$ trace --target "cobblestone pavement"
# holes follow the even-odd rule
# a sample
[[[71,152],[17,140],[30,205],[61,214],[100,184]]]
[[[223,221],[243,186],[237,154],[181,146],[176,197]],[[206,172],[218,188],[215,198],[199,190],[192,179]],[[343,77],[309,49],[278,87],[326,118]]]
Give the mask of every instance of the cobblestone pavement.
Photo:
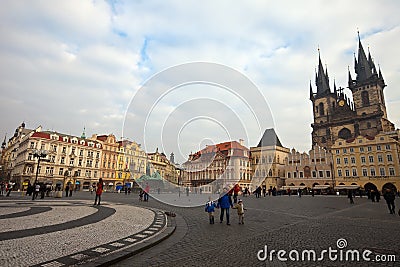
[[[284,196],[268,197],[257,199],[252,196],[242,198],[246,207],[245,224],[239,226],[236,211],[231,209],[231,226],[219,222],[219,209],[216,213],[216,224],[210,225],[203,207],[186,208],[167,205],[150,198],[150,202],[139,202],[136,194],[129,195],[114,193],[105,193],[103,198],[110,206],[118,205],[125,207],[151,208],[177,213],[175,218],[167,218],[177,226],[175,232],[165,240],[124,260],[114,263],[114,266],[306,266],[400,266],[400,216],[389,214],[385,202],[373,203],[366,198],[355,198],[355,204],[351,205],[346,197],[332,196],[304,196],[300,198],[296,196]],[[89,192],[79,192],[71,199],[62,198],[61,202],[80,203],[93,198]],[[388,258],[394,255],[396,261],[384,262],[377,262],[377,257]],[[22,205],[18,205],[18,213],[35,212]],[[277,250],[285,250],[286,254],[281,256],[288,261],[278,260]],[[321,253],[321,251],[332,249],[331,257],[337,256],[336,261],[330,260],[328,252]],[[3,244],[0,248],[0,256],[10,255],[10,251],[4,252]],[[359,252],[360,261],[351,260],[353,253]],[[371,261],[364,261],[361,253],[371,251],[370,255],[365,254]],[[4,212],[2,207],[0,215],[0,224],[8,211]],[[75,236],[74,238],[82,243],[86,236]],[[320,261],[313,261],[312,251],[316,251],[316,259],[324,258]],[[110,220],[100,228],[109,229]],[[191,197],[203,198],[206,203],[207,196],[196,195]],[[267,259],[258,259],[257,254],[263,258],[267,249]],[[396,199],[396,208],[400,207],[400,199]],[[28,249],[27,254],[31,257],[36,256]],[[269,258],[270,254],[274,249],[272,262]],[[299,255],[299,261],[291,260],[297,257],[296,251]],[[76,214],[74,218],[79,221],[80,215]],[[4,203],[0,200],[0,205],[4,207]],[[14,266],[9,260],[8,266]],[[78,259],[80,253],[74,254]],[[14,240],[6,240],[1,242],[9,242]],[[50,206],[43,204],[42,208]],[[305,260],[301,260],[303,253]],[[94,236],[92,240],[99,239]]]
[[[216,224],[210,225],[203,207],[191,208],[184,208],[169,206],[151,199],[147,202],[139,202],[135,196],[126,196],[122,194],[108,194],[107,198],[129,203],[143,207],[152,207],[164,210],[169,210],[177,214],[176,221],[177,229],[173,235],[161,243],[141,253],[123,261],[115,264],[115,266],[400,266],[400,216],[389,214],[385,201],[373,203],[366,198],[355,198],[355,204],[351,205],[346,197],[340,196],[304,196],[300,198],[296,196],[269,196],[257,199],[252,196],[242,198],[247,209],[245,216],[245,225],[239,225],[236,211],[231,209],[231,226],[219,222],[219,210],[216,211]],[[306,253],[304,261],[293,261],[287,255],[292,250],[298,251],[301,260],[303,250],[315,250],[317,259],[324,258],[320,261],[308,260]],[[268,259],[262,260],[257,259],[257,253],[266,247],[269,254],[274,249],[273,262]],[[377,262],[379,256],[383,259],[387,255],[395,255],[396,262]],[[287,261],[279,261],[276,254],[278,250],[285,250]],[[321,251],[330,249],[338,251],[332,251],[332,259],[336,254],[338,258],[334,261],[330,259],[327,253],[321,255]],[[368,249],[373,253],[367,256],[371,261],[364,261],[361,254]],[[359,251],[360,261],[353,260],[350,251]],[[400,199],[396,199],[396,208],[400,207]],[[297,258],[294,251],[291,258]],[[208,197],[204,196],[204,203]],[[260,258],[264,256],[262,251]]]
[[[77,196],[70,198],[55,199],[50,197],[33,201],[28,197],[14,191],[11,197],[0,197],[0,266],[66,266],[77,265],[92,266],[107,265],[120,259],[134,254],[143,249],[153,242],[160,242],[171,230],[166,216],[161,210],[133,206],[121,203],[105,201],[99,206],[94,206],[90,194],[81,199]]]

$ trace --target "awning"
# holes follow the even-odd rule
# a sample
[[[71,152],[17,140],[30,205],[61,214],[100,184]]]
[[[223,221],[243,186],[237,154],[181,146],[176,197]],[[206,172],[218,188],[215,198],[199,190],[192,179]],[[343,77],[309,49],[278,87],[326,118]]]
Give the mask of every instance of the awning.
[[[327,189],[331,187],[330,185],[316,185],[312,188],[315,189],[319,189],[317,190],[322,189],[320,190],[324,189]]]
[[[352,190],[353,189],[357,189],[361,187],[357,185],[338,185],[333,188],[339,190],[342,189],[348,189]]]
[[[281,189],[286,190],[288,189],[293,190],[304,189],[307,187],[305,186],[282,186]]]

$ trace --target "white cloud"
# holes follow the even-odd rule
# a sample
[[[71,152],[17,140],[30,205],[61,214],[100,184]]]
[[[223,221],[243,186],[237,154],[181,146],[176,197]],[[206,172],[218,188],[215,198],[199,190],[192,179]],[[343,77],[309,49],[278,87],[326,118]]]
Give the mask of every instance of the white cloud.
[[[360,31],[364,48],[369,47],[374,59],[381,67],[387,86],[385,93],[389,117],[396,125],[400,125],[400,111],[397,107],[400,101],[400,92],[395,89],[400,82],[400,63],[396,58],[400,35],[398,12],[400,5],[397,1],[330,1],[248,1],[242,4],[225,1],[152,1],[114,2],[110,4],[105,1],[8,1],[3,3],[0,15],[2,41],[0,45],[0,90],[2,94],[0,109],[2,116],[2,132],[10,135],[23,119],[31,129],[40,124],[58,131],[80,135],[85,125],[88,136],[92,133],[115,133],[119,138],[122,134],[123,117],[133,95],[147,79],[166,68],[182,63],[196,61],[208,61],[222,64],[242,72],[255,83],[270,104],[276,129],[284,146],[305,150],[309,150],[312,118],[311,103],[308,99],[310,79],[314,87],[315,68],[318,62],[317,48],[320,47],[322,63],[327,65],[332,88],[334,78],[337,86],[347,86],[347,66],[353,72],[353,52],[357,52],[357,27]],[[172,101],[162,106],[168,114],[176,106]],[[157,98],[158,90],[153,88],[147,92],[149,99]],[[198,135],[184,142],[193,144],[204,139]],[[174,99],[181,101],[190,96],[182,95]],[[146,103],[138,103],[137,111],[146,106]],[[135,117],[146,115],[136,112]]]

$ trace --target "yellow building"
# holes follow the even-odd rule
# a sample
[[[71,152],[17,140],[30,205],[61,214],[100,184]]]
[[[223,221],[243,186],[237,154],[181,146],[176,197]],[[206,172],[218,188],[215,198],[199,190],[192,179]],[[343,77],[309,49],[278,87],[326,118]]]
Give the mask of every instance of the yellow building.
[[[171,161],[167,159],[166,155],[164,153],[160,153],[157,147],[156,152],[152,153],[147,153],[148,162],[146,163],[148,164],[146,174],[151,175],[152,175],[156,172],[165,180],[171,183],[176,185],[178,184],[178,180],[179,174],[176,167]]]
[[[266,187],[267,190],[275,188],[279,190],[286,183],[284,182],[285,176],[285,161],[290,151],[288,148],[283,147],[274,129],[266,129],[257,147],[250,147],[252,173],[253,173],[250,191],[251,190],[253,191],[256,187],[261,186]]]
[[[367,136],[359,136],[355,138],[346,140],[339,139],[333,144],[332,149],[335,173],[336,190],[342,187],[347,187],[350,185],[359,186],[367,191],[370,190],[377,190],[382,191],[386,186],[398,191],[400,188],[400,160],[399,153],[400,149],[399,136],[399,130],[387,133],[382,132],[373,137]]]
[[[130,187],[134,187],[135,183],[133,182],[146,173],[147,156],[145,152],[140,148],[140,145],[133,141],[124,140],[117,142],[119,146],[119,150],[117,163],[116,176],[118,179],[123,181],[123,185]]]

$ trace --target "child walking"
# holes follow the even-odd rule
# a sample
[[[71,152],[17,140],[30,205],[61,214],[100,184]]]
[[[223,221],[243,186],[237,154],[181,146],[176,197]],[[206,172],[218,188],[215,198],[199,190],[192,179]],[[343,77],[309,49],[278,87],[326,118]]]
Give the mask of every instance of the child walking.
[[[206,204],[205,208],[205,212],[207,212],[209,216],[209,222],[210,224],[214,224],[214,214],[216,205],[214,201],[211,200],[211,197],[209,197],[209,200]]]
[[[239,224],[244,224],[244,211],[246,210],[243,205],[243,202],[240,198],[237,203],[238,204],[235,204],[233,208],[236,209],[237,209],[238,218],[239,220]]]

